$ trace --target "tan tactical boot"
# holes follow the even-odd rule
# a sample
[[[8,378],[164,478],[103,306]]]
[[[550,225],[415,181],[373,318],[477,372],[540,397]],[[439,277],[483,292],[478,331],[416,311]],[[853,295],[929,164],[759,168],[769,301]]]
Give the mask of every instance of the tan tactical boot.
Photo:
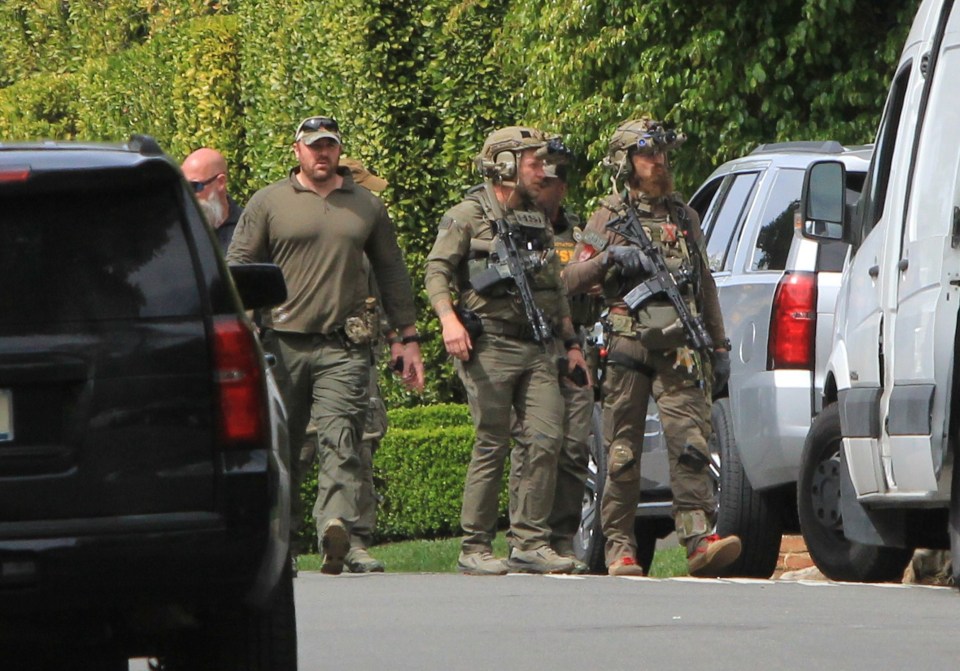
[[[514,548],[507,562],[507,566],[511,571],[527,573],[548,574],[572,572],[574,565],[572,560],[559,556],[550,546],[546,545],[532,550],[525,551]]]
[[[688,556],[688,571],[691,576],[700,577],[717,577],[721,575],[723,570],[737,559],[741,552],[741,540],[736,536],[730,536],[722,538],[718,534],[713,534],[700,539],[695,548]]]
[[[342,572],[346,554],[349,550],[349,535],[343,523],[338,519],[332,519],[325,524],[321,536],[321,550],[323,554],[323,562],[321,566],[321,572],[325,574],[338,575]]]
[[[370,555],[366,548],[354,547],[347,552],[345,559],[345,564],[350,573],[361,573],[384,572],[385,566],[383,562]]]
[[[638,564],[633,557],[627,556],[616,560],[608,566],[608,574],[611,576],[644,576],[643,568]]]
[[[572,541],[556,541],[553,545],[554,551],[562,558],[569,560],[573,563],[573,567],[570,572],[573,574],[582,574],[587,572],[589,567],[583,562],[577,558],[574,550]]]
[[[466,553],[461,552],[458,559],[458,572],[468,575],[505,575],[508,570],[503,560],[497,558],[489,551]]]

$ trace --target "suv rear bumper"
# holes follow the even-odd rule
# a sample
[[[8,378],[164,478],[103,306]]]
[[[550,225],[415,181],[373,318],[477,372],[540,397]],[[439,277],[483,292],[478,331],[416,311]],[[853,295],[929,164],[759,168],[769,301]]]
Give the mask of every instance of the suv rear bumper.
[[[289,510],[287,495],[277,496],[276,468],[266,468],[267,459],[248,458],[257,451],[247,453],[247,467],[234,470],[227,468],[223,478],[222,512],[201,511],[94,518],[0,523],[0,614],[16,609],[16,613],[71,609],[121,609],[170,604],[192,605],[227,600],[262,604],[271,593],[288,558]]]
[[[741,462],[752,487],[759,490],[797,482],[801,454],[812,416],[812,372],[805,370],[777,370],[751,374],[744,384],[731,383],[731,391],[738,395],[730,400],[734,416],[734,427]]]

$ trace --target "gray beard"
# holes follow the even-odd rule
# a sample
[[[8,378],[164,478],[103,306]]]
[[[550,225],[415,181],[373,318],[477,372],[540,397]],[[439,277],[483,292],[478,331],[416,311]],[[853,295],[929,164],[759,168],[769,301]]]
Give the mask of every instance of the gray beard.
[[[224,222],[226,218],[226,214],[223,206],[215,196],[207,199],[200,199],[198,203],[203,214],[208,223],[215,229],[220,227]]]

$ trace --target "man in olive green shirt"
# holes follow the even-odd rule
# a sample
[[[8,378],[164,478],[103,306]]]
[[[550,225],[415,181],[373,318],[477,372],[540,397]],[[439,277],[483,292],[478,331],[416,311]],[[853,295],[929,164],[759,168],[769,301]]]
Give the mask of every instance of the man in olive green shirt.
[[[486,180],[442,217],[434,246],[428,257],[425,280],[430,301],[440,318],[446,351],[456,359],[455,365],[466,390],[476,430],[476,438],[465,484],[461,523],[465,533],[457,566],[463,574],[500,575],[512,570],[541,573],[570,572],[574,563],[557,555],[550,545],[549,516],[552,508],[557,472],[557,459],[562,439],[563,409],[552,342],[536,343],[537,331],[517,293],[517,284],[512,276],[482,288],[480,279],[506,260],[495,258],[496,221],[505,220],[521,251],[524,272],[537,308],[553,323],[553,334],[568,347],[569,370],[587,369],[572,327],[566,293],[559,278],[559,263],[554,252],[552,231],[535,201],[544,180],[544,157],[549,138],[533,128],[509,127],[490,133],[476,162]],[[509,449],[513,410],[527,434],[524,471],[517,486],[516,506],[511,515],[512,554],[506,564],[492,554],[503,470]],[[456,292],[459,312],[453,307]]]
[[[424,376],[411,283],[394,228],[382,202],[368,190],[355,185],[348,168],[340,166],[341,140],[338,123],[330,117],[307,117],[297,128],[293,149],[299,164],[287,178],[255,192],[240,219],[226,258],[231,263],[272,262],[281,268],[289,290],[286,302],[263,313],[263,347],[278,359],[274,371],[288,411],[291,446],[303,445],[308,419],[316,426],[322,476],[332,483],[317,500],[314,512],[324,560],[321,571],[336,574],[342,572],[352,527],[357,521],[361,481],[358,449],[367,410],[371,360],[369,343],[377,326],[375,312],[367,307],[368,284],[363,267],[364,253],[369,259],[389,320],[403,338],[403,381],[410,389],[421,390]],[[296,531],[302,517],[299,504],[292,506],[292,526]],[[295,486],[300,482],[299,460],[292,459]]]

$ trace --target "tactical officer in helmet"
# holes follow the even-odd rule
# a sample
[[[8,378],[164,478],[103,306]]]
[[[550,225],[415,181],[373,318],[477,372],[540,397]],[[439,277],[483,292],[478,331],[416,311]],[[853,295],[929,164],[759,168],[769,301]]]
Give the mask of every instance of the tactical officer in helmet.
[[[485,182],[467,192],[466,198],[443,215],[427,264],[425,280],[429,298],[440,319],[445,346],[466,389],[477,435],[466,479],[461,517],[464,533],[458,565],[460,572],[477,575],[500,575],[510,570],[540,573],[570,572],[574,564],[553,551],[548,520],[552,509],[562,435],[563,413],[554,348],[531,323],[528,307],[520,299],[517,280],[511,275],[492,285],[479,281],[506,261],[498,257],[494,239],[502,221],[519,248],[525,281],[531,288],[536,308],[552,323],[552,339],[559,339],[567,349],[568,371],[587,368],[572,325],[566,293],[561,283],[552,231],[536,200],[543,185],[545,159],[549,159],[549,136],[531,127],[507,127],[489,134],[476,161]],[[510,521],[514,549],[506,563],[492,555],[503,470],[510,446],[512,409],[526,432],[524,470],[518,484],[516,505]]]
[[[575,380],[564,374],[567,362],[562,343],[555,341],[559,363],[561,393],[564,401],[564,435],[558,461],[558,470],[553,508],[549,520],[551,531],[551,545],[558,554],[574,562],[574,573],[584,573],[589,567],[575,556],[573,540],[579,527],[589,462],[589,442],[595,391],[586,379]],[[568,166],[565,160],[545,166],[545,182],[537,201],[547,216],[555,237],[555,248],[562,268],[572,259],[576,240],[581,235],[582,225],[580,217],[563,205],[568,185]],[[572,319],[588,362],[592,362],[590,342],[583,337],[587,329],[592,329],[599,317],[601,302],[599,295],[584,294],[569,297]],[[510,488],[511,494],[511,507],[515,505],[517,484],[522,476],[524,464],[519,458],[523,451],[515,449],[511,462]],[[514,430],[514,439],[521,444],[525,441],[522,427],[517,424]],[[569,154],[565,147],[559,144],[558,151]]]
[[[647,117],[622,123],[611,138],[604,164],[614,172],[614,194],[604,199],[585,229],[563,277],[571,294],[600,286],[608,309],[605,325],[609,335],[607,361],[603,382],[603,430],[608,449],[608,474],[601,504],[601,522],[606,541],[606,561],[610,575],[643,575],[636,561],[634,518],[640,492],[640,463],[648,397],[652,393],[658,405],[668,449],[676,531],[687,552],[689,573],[696,576],[716,576],[739,556],[741,545],[737,536],[721,538],[712,533],[716,512],[715,491],[709,470],[710,384],[722,385],[729,374],[729,356],[716,288],[703,254],[702,234],[696,212],[685,205],[675,190],[666,154],[686,140],[685,136]],[[674,305],[657,294],[631,311],[622,298],[652,270],[649,258],[635,245],[609,227],[626,214],[626,198],[632,204],[649,239],[659,249],[671,274],[676,277],[690,313],[701,316],[716,350],[705,352],[689,348]],[[618,180],[625,180],[627,188],[622,194],[615,191]]]

